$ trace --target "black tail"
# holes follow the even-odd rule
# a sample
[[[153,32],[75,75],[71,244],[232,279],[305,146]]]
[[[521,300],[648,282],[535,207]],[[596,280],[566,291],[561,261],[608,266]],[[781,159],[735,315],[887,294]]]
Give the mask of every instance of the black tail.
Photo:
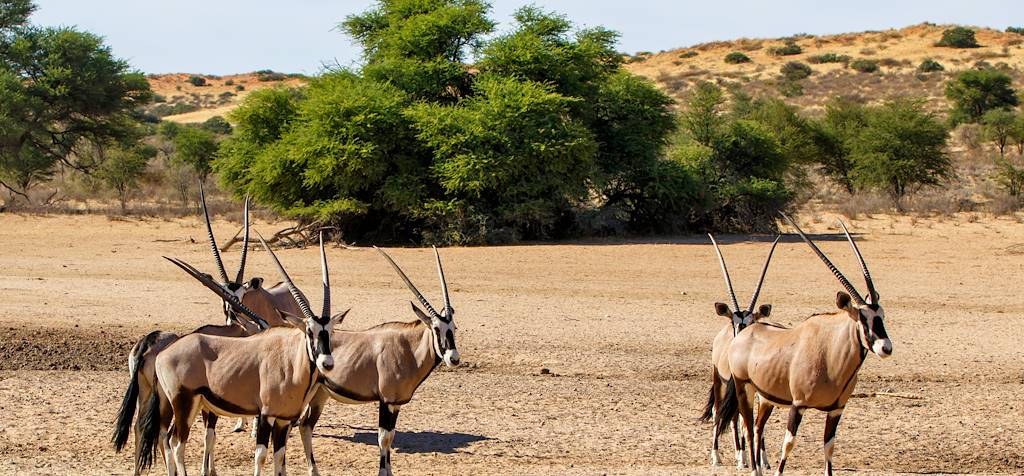
[[[708,399],[702,413],[698,420],[705,423],[710,421],[714,413],[715,400],[716,394],[716,390],[715,385],[713,382],[710,388]],[[717,375],[715,378],[717,379]]]
[[[153,340],[159,332],[155,331],[143,338],[134,348],[130,357],[132,370],[130,376],[130,380],[115,421],[112,441],[116,452],[120,452],[126,444],[129,437],[131,424],[135,413],[139,391],[138,374],[143,365],[142,357],[148,350]]]
[[[736,385],[734,379],[730,378],[727,383],[726,394],[717,414],[715,424],[717,425],[719,434],[724,433],[738,414],[738,400],[736,390]]]
[[[142,432],[138,460],[135,465],[139,470],[146,469],[152,465],[154,449],[160,434],[161,417],[159,391],[154,391],[151,396],[148,403],[144,414],[140,416]]]

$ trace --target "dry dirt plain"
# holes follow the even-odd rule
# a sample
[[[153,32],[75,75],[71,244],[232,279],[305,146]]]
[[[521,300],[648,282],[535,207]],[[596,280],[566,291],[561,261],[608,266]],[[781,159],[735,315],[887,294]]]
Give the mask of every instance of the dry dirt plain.
[[[464,365],[434,372],[400,416],[394,461],[396,474],[595,475],[601,474],[668,475],[746,474],[728,468],[708,469],[709,427],[696,422],[708,386],[710,341],[725,322],[712,313],[712,302],[727,299],[712,249],[702,236],[631,243],[584,243],[443,250],[459,327],[457,338]],[[961,217],[939,221],[878,218],[854,222],[886,307],[896,353],[885,362],[871,355],[862,369],[858,393],[891,392],[915,398],[879,396],[852,399],[839,430],[835,464],[842,474],[1024,474],[1024,402],[1021,282],[1024,277],[1024,225],[1009,219]],[[135,339],[153,329],[185,330],[221,320],[217,299],[159,256],[173,255],[212,271],[208,248],[203,243],[199,220],[113,220],[99,216],[0,216],[0,474],[129,474],[129,455],[114,453],[109,444],[112,420],[126,383],[125,354]],[[383,260],[372,251],[330,248],[335,307],[352,306],[345,328],[362,328],[388,320],[412,320],[407,292]],[[792,323],[813,312],[830,310],[837,284],[804,245],[789,239],[778,248],[761,302],[773,303],[777,320]],[[377,462],[374,406],[329,405],[314,440],[323,474],[375,474]],[[767,237],[722,236],[720,240],[744,302],[767,250]],[[787,475],[820,474],[823,415],[811,413],[804,421]],[[247,434],[230,434],[222,427],[217,464],[222,475],[251,474],[253,442]],[[395,249],[394,256],[429,295],[437,296],[436,278],[428,249]],[[319,271],[315,249],[281,251],[279,255],[300,286],[315,287]],[[822,234],[823,247],[849,275],[857,272],[847,244]],[[266,253],[254,252],[248,274],[273,277]],[[291,473],[305,474],[298,437],[289,446]],[[784,430],[777,411],[767,436],[776,451]],[[189,443],[188,464],[198,471],[201,438]],[[222,238],[235,233],[238,223],[217,220],[214,227]],[[817,233],[835,233],[830,220],[807,226]],[[224,257],[231,268],[238,259],[237,246]]]

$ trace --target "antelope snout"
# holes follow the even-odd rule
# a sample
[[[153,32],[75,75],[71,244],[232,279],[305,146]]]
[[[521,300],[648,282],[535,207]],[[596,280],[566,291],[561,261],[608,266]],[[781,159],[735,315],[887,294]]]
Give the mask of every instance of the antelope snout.
[[[444,355],[444,359],[443,359],[448,367],[458,366],[460,362],[460,356],[457,350],[451,349],[453,350],[447,350]]]
[[[331,370],[334,366],[334,360],[332,355],[328,354],[321,354],[317,359],[316,365],[323,371],[327,371]]]
[[[893,351],[891,340],[887,338],[876,340],[872,348],[873,352],[881,358],[887,358],[891,356]]]

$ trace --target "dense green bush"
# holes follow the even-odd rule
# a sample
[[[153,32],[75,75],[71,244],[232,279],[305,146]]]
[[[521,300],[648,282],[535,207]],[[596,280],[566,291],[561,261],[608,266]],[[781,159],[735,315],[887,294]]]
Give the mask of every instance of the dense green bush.
[[[964,27],[954,27],[944,31],[941,38],[935,46],[957,48],[976,48],[980,46],[976,40],[974,30]]]
[[[698,52],[694,50],[688,50],[678,55],[680,59],[687,59],[698,56]]]
[[[879,71],[879,66],[877,60],[863,59],[858,59],[849,63],[848,67],[862,73],[873,73]]]
[[[772,47],[768,49],[768,54],[772,56],[784,56],[797,55],[802,53],[803,51],[799,45],[792,41],[788,41],[782,46],[776,47]]]
[[[693,175],[688,188],[704,198],[692,203],[686,211],[699,226],[707,228],[743,232],[775,230],[774,216],[788,205],[793,196],[785,184],[785,176],[790,167],[789,157],[780,142],[778,131],[784,128],[775,104],[765,104],[750,101],[746,98],[736,98],[732,114],[725,110],[726,97],[718,86],[705,82],[699,84],[692,92],[681,118],[682,131],[669,152],[669,157],[680,164]]]
[[[212,116],[201,124],[202,128],[216,134],[227,135],[232,132],[232,128],[229,122],[221,116]]]
[[[977,123],[986,112],[993,109],[1008,109],[1017,106],[1019,100],[1012,86],[1012,78],[1004,72],[988,69],[963,71],[946,83],[945,92],[946,97],[952,104],[950,115],[951,124],[968,123]]]
[[[785,79],[789,81],[798,81],[809,77],[813,71],[808,65],[798,61],[791,61],[786,63],[780,68],[780,72]]]
[[[724,59],[725,63],[731,64],[735,64],[748,63],[752,60],[745,54],[741,52],[735,51],[727,54]]]
[[[824,54],[808,56],[807,61],[813,64],[836,63],[840,63],[847,64],[851,59],[851,57],[847,55],[841,55],[834,53],[824,53]]]
[[[206,79],[201,76],[193,75],[189,77],[188,82],[194,86],[199,87],[206,86],[207,84]]]
[[[1008,33],[1014,33],[1024,35],[1024,27],[1019,27],[1009,26],[1011,27],[1007,27],[1005,31]]]
[[[591,131],[571,119],[574,100],[557,93],[543,84],[507,77],[484,75],[473,82],[474,94],[456,106],[419,104],[408,111],[421,142],[434,152],[433,170],[445,192],[447,213],[485,215],[495,227],[507,229],[511,239],[554,236],[560,217],[570,213],[573,206],[583,201],[588,191],[584,179],[595,165],[598,146]]]
[[[149,108],[149,112],[159,118],[174,115],[183,114],[199,110],[199,106],[193,104],[183,103],[176,103],[172,104],[168,103],[161,103]]]
[[[263,82],[275,81],[279,81],[289,78],[286,74],[267,69],[259,70],[254,73],[257,75],[257,80]]]
[[[850,138],[849,147],[854,167],[855,181],[859,186],[883,190],[888,194],[899,209],[903,197],[927,186],[938,186],[951,176],[953,167],[946,151],[948,130],[933,114],[927,111],[922,100],[894,99],[881,106],[869,108],[866,113],[863,128]]]
[[[945,69],[943,65],[937,61],[928,57],[927,59],[923,60],[917,68],[918,72],[924,73],[935,72],[943,71]]]

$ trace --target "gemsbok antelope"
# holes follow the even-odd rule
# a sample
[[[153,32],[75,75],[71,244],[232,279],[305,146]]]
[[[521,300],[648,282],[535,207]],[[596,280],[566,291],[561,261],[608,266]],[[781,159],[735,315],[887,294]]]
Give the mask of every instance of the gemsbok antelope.
[[[882,358],[890,357],[893,348],[884,326],[884,313],[868,269],[856,244],[844,224],[839,222],[861,266],[868,292],[867,297],[862,297],[850,282],[788,216],[783,215],[847,291],[836,293],[837,312],[814,315],[789,329],[760,324],[752,325],[734,339],[729,349],[729,361],[733,379],[728,383],[730,398],[724,406],[720,426],[724,428],[729,417],[737,411],[742,416],[748,440],[759,444],[767,417],[761,411],[753,421],[753,395],[757,395],[767,404],[790,408],[786,433],[776,475],[783,474],[787,459],[795,444],[795,436],[806,409],[816,409],[827,413],[824,436],[825,475],[831,475],[836,430],[845,407],[856,385],[858,373],[869,350]],[[753,475],[761,476],[761,461],[755,459]],[[754,448],[751,457],[758,453]]]
[[[730,318],[730,324],[722,328],[713,341],[712,356],[712,382],[707,402],[700,420],[705,422],[714,420],[726,396],[726,383],[731,377],[729,366],[727,349],[735,336],[749,325],[769,316],[772,309],[771,304],[763,304],[755,310],[760,292],[774,252],[781,235],[774,240],[763,267],[759,280],[747,309],[743,310],[739,306],[724,257],[714,237],[708,234],[715,249],[732,304],[732,309],[726,303],[716,302],[714,305],[717,316]],[[748,463],[744,449],[745,439],[741,438],[736,417],[731,421],[737,468],[744,468]],[[719,443],[721,432],[715,423],[712,427],[713,435],[712,439],[711,462],[712,466],[720,466]]]
[[[329,397],[346,404],[378,403],[379,407],[378,427],[379,461],[379,476],[392,476],[390,448],[394,438],[396,422],[400,407],[409,402],[420,385],[442,361],[450,367],[459,365],[460,358],[455,342],[454,311],[451,304],[446,281],[438,252],[434,249],[444,302],[441,312],[437,312],[417,289],[408,277],[387,253],[377,248],[415,296],[425,311],[410,302],[413,312],[420,320],[412,322],[389,322],[361,331],[337,331],[333,336],[336,364],[334,369],[323,372],[320,386],[298,424],[311,476],[319,476],[312,450],[312,432]]]
[[[244,338],[195,334],[185,335],[158,355],[155,363],[159,389],[149,401],[143,421],[142,454],[140,466],[145,467],[152,462],[153,448],[159,439],[164,448],[168,474],[186,475],[184,451],[192,422],[199,411],[234,417],[258,417],[254,474],[260,476],[271,436],[274,444],[274,475],[284,475],[286,438],[292,422],[298,419],[316,387],[319,374],[335,367],[330,335],[334,326],[344,318],[348,311],[332,316],[328,269],[321,234],[320,253],[323,283],[323,308],[319,317],[310,310],[309,304],[294,285],[281,264],[264,240],[260,240],[301,309],[302,318],[282,313],[282,317],[294,327],[272,328]],[[225,289],[181,260],[166,258],[225,299],[238,312],[255,319],[256,314]]]
[[[208,239],[221,280],[220,285],[249,307],[256,310],[257,319],[253,320],[247,316],[242,320],[230,306],[225,304],[225,325],[208,325],[195,329],[192,333],[227,336],[239,336],[250,335],[273,325],[285,325],[275,310],[279,309],[289,312],[297,312],[294,300],[289,297],[290,303],[275,298],[261,289],[262,278],[254,278],[248,283],[243,282],[248,247],[249,225],[249,199],[245,200],[244,215],[244,241],[238,269],[233,280],[228,277],[213,234],[203,190],[200,184],[200,195]],[[128,364],[130,379],[117,415],[112,441],[116,452],[121,451],[127,442],[136,409],[141,413],[143,404],[148,401],[155,388],[155,357],[165,348],[180,338],[178,334],[168,332],[154,331],[140,339],[133,347],[129,355]],[[211,451],[215,436],[213,430],[216,422],[215,418],[207,422],[207,454]],[[139,458],[139,448],[140,429],[136,421],[135,460]],[[134,474],[138,476],[140,468],[136,467]],[[245,425],[243,420],[238,427]]]

